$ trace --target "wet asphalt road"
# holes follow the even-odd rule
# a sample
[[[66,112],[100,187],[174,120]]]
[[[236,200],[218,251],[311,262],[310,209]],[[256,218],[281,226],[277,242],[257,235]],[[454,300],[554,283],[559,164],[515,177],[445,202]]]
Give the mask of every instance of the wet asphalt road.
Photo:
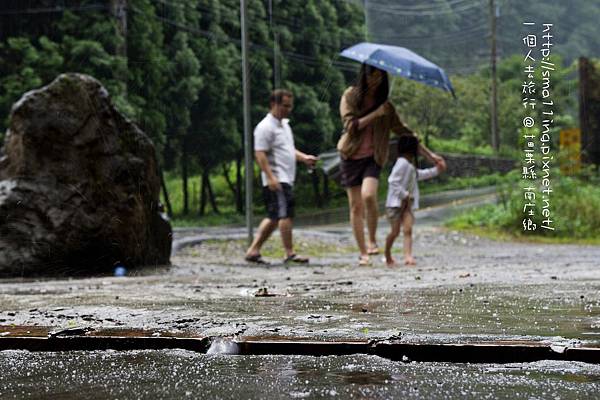
[[[243,262],[244,234],[239,230],[178,231],[178,239],[195,238],[196,245],[184,247],[172,258],[173,266],[131,272],[127,278],[104,277],[34,281],[17,279],[0,281],[0,325],[33,325],[66,328],[78,326],[146,328],[204,336],[272,336],[337,339],[378,339],[400,334],[403,341],[457,343],[516,339],[573,345],[600,346],[600,247],[498,242],[446,230],[438,224],[455,206],[419,211],[415,235],[416,267],[387,268],[377,259],[372,267],[357,267],[354,245],[348,227],[343,223],[296,231],[297,250],[312,257],[310,266],[289,266],[276,263],[282,256],[277,236],[268,242],[264,253],[275,265],[250,267]],[[256,398],[268,391],[275,398],[418,398],[593,398],[600,390],[600,374],[593,364],[546,362],[511,366],[420,363],[397,363],[372,356],[314,357],[286,356],[209,356],[180,351],[154,352],[108,352],[52,353],[0,352],[0,393],[12,398],[77,398],[77,394],[92,393],[95,398],[179,398],[187,396],[209,398]],[[387,228],[383,220],[379,229],[381,245]],[[273,297],[254,297],[264,287]]]
[[[191,331],[200,336],[223,335],[279,335],[295,337],[382,338],[399,332],[412,340],[464,341],[468,336],[485,339],[534,337],[552,340],[575,339],[598,345],[600,337],[600,273],[597,265],[600,255],[599,247],[495,242],[430,227],[417,228],[416,241],[417,267],[388,268],[378,259],[372,267],[360,268],[355,265],[355,251],[349,237],[327,226],[327,233],[297,233],[299,248],[312,257],[311,266],[249,266],[242,262],[243,240],[225,240],[209,241],[185,249],[173,258],[174,266],[167,270],[146,270],[124,278],[111,277],[24,282],[15,280],[0,284],[0,324],[37,325],[62,327],[85,326],[97,327],[120,326]],[[279,241],[272,240],[265,251],[271,261],[278,261]],[[274,297],[254,297],[262,287]]]

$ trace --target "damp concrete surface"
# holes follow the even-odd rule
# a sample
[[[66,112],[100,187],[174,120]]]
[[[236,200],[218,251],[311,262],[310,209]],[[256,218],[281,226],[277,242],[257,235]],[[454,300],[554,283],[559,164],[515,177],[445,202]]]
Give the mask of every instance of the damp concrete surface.
[[[532,363],[491,364],[412,363],[394,362],[374,356],[358,355],[315,357],[299,356],[238,356],[208,355],[180,350],[160,350],[156,351],[31,353],[20,351],[0,351],[0,363],[4,364],[0,387],[3,393],[2,398],[19,399],[59,398],[64,399],[169,399],[194,398],[213,399],[316,399],[398,399],[402,398],[477,399],[596,399],[600,383],[600,365],[544,361]]]
[[[414,235],[417,266],[388,268],[377,255],[370,267],[357,266],[358,255],[347,223],[305,227],[295,230],[296,250],[311,257],[310,265],[285,265],[277,232],[267,243],[262,253],[271,265],[249,265],[243,261],[245,234],[242,228],[176,229],[176,249],[171,266],[129,271],[125,277],[102,276],[85,278],[29,279],[7,279],[0,281],[0,326],[5,333],[13,326],[104,329],[111,328],[154,330],[157,334],[193,337],[269,338],[315,340],[380,340],[392,337],[406,343],[473,343],[507,341],[546,343],[558,346],[600,347],[600,246],[534,244],[523,241],[495,241],[446,229],[440,222],[464,205],[457,202],[418,211]],[[547,361],[518,364],[468,364],[397,362],[371,355],[352,355],[319,357],[284,355],[247,356],[197,353],[182,350],[41,352],[0,351],[0,392],[3,398],[151,398],[321,398],[597,398],[600,388],[600,372],[598,365],[575,362]],[[378,241],[382,247],[389,226],[381,218]],[[395,244],[396,259],[402,260],[400,237]]]

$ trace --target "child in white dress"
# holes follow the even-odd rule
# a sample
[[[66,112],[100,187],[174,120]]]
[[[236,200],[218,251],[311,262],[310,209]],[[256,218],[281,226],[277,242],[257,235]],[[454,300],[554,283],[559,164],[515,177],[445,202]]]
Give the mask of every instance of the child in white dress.
[[[386,213],[391,226],[391,231],[386,239],[385,252],[386,265],[395,266],[396,262],[391,253],[393,243],[398,236],[402,226],[404,237],[404,265],[416,265],[415,259],[412,255],[412,227],[414,223],[413,211],[419,207],[419,191],[417,181],[433,178],[438,175],[446,169],[445,161],[441,160],[434,167],[426,169],[415,169],[418,145],[418,139],[414,136],[399,136],[398,143],[398,158],[388,179],[388,193],[386,203]]]

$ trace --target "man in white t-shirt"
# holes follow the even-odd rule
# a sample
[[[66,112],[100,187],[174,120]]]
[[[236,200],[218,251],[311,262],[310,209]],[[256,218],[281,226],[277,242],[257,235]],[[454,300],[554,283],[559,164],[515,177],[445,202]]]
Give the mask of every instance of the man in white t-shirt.
[[[283,262],[308,263],[308,258],[298,255],[293,251],[292,230],[292,220],[294,216],[294,200],[292,191],[296,170],[296,161],[300,161],[313,168],[318,158],[295,149],[292,131],[287,118],[293,107],[293,96],[291,92],[282,89],[278,89],[272,92],[270,99],[270,111],[254,130],[254,147],[256,160],[261,170],[261,176],[263,188],[263,195],[268,216],[260,224],[255,239],[247,251],[245,259],[250,262],[265,264],[260,252],[262,246],[276,228],[279,227],[286,256]]]

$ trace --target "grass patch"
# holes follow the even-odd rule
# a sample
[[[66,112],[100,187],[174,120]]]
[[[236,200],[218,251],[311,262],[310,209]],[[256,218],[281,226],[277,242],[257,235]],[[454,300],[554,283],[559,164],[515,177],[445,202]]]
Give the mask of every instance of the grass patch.
[[[192,227],[225,226],[229,225],[240,226],[245,224],[245,216],[238,213],[235,207],[235,199],[223,176],[218,174],[211,176],[211,180],[220,212],[216,213],[211,210],[210,205],[206,205],[206,214],[200,217],[199,212],[200,175],[192,175],[188,181],[189,203],[190,211],[187,215],[183,215],[183,194],[181,178],[171,171],[165,177],[174,216],[171,220],[172,225],[176,227]],[[344,189],[334,182],[330,180],[330,199],[322,208],[316,207],[309,174],[299,173],[297,182],[294,188],[297,216],[346,207],[348,203]],[[432,180],[424,181],[419,184],[422,194],[430,194],[443,191],[474,188],[497,185],[505,182],[506,178],[498,173],[473,177],[454,178],[443,175]],[[254,188],[254,220],[256,225],[265,215],[264,206],[262,200],[262,190],[259,186]],[[379,200],[385,200],[387,193],[387,179],[392,165],[382,171],[378,192]],[[161,201],[165,202],[161,192]]]
[[[331,241],[320,240],[319,238],[304,237],[296,235],[294,238],[294,250],[298,253],[307,256],[316,258],[344,254],[351,254],[356,251],[355,247],[350,245],[340,245]],[[242,239],[236,240],[208,240],[204,242],[199,246],[189,249],[188,254],[195,257],[203,257],[203,252],[208,250],[213,253],[217,252],[224,257],[231,256],[231,254],[243,254],[247,247],[246,241]],[[261,250],[261,254],[265,257],[272,259],[284,259],[284,252],[279,234],[276,231],[265,243]]]
[[[236,226],[245,224],[245,216],[241,215],[234,211],[228,211],[230,212],[218,214],[210,212],[203,216],[195,215],[194,216],[190,215],[186,216],[182,215],[174,216],[171,220],[172,225],[176,227],[197,227],[220,226],[232,225]]]
[[[591,175],[585,172],[577,176],[564,176],[557,170],[552,170],[551,174],[553,191],[550,196],[550,217],[554,222],[555,231],[542,229],[542,207],[541,190],[538,189],[538,199],[536,200],[535,215],[532,219],[538,228],[534,231],[523,231],[523,219],[527,217],[522,210],[526,202],[523,188],[531,183],[521,181],[518,172],[514,172],[509,175],[506,182],[499,186],[501,201],[499,205],[487,205],[463,213],[450,220],[446,225],[453,229],[467,231],[492,238],[535,242],[540,243],[555,243],[600,244],[600,188],[597,175]]]

